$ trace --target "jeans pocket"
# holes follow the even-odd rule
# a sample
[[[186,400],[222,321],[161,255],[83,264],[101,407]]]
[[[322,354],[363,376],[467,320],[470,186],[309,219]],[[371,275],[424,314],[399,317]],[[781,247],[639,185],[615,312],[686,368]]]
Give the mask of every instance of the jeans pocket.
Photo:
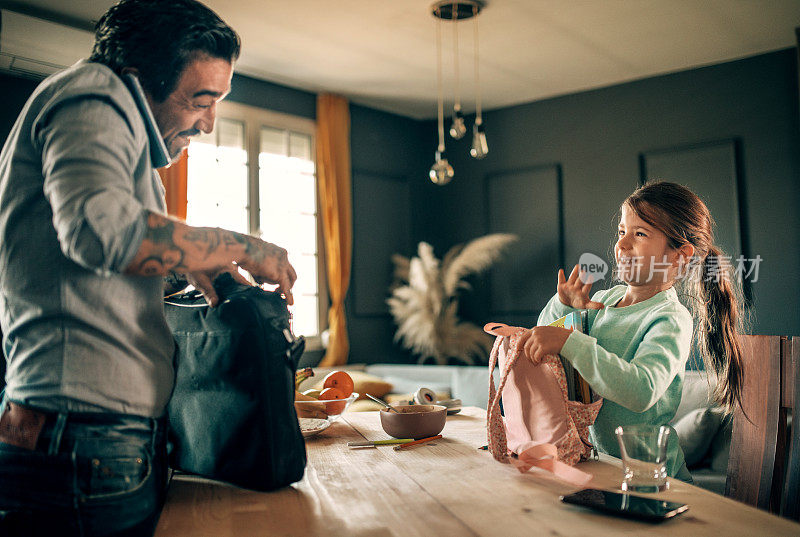
[[[94,499],[108,498],[133,492],[142,486],[148,479],[151,469],[151,462],[149,453],[144,448],[125,444],[117,445],[104,445],[100,451],[90,454],[83,453],[79,460],[83,460],[82,469],[79,473],[84,475],[79,478],[82,493],[87,500]]]

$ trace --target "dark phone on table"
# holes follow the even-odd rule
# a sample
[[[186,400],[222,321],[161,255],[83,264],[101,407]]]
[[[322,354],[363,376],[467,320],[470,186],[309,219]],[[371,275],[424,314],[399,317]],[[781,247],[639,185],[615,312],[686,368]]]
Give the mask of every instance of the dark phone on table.
[[[666,520],[684,512],[688,509],[688,505],[684,504],[666,501],[655,498],[649,498],[618,492],[613,492],[595,489],[584,489],[572,494],[561,496],[563,502],[587,507],[615,515],[640,519],[655,522]]]

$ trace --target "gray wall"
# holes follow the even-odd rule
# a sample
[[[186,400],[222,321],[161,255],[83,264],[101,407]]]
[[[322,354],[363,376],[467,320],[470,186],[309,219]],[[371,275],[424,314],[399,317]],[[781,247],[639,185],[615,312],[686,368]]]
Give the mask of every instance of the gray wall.
[[[403,363],[413,359],[393,341],[395,328],[385,303],[393,269],[390,257],[394,252],[409,256],[419,240],[424,240],[432,229],[430,215],[424,211],[420,202],[434,186],[426,180],[429,163],[427,159],[426,125],[407,118],[353,105],[351,109],[352,182],[353,190],[353,260],[350,289],[346,302],[351,348],[351,362],[380,363]]]
[[[671,174],[661,178],[686,183],[702,192],[721,223],[738,220],[740,244],[727,248],[748,257],[762,256],[758,281],[751,285],[755,316],[752,331],[763,334],[800,334],[800,280],[793,276],[800,262],[800,148],[796,48],[741,60],[499,110],[484,114],[490,152],[486,160],[474,161],[468,155],[468,140],[448,141],[448,153],[456,171],[456,180],[422,200],[438,216],[433,226],[440,231],[436,238],[437,250],[499,228],[527,233],[527,249],[550,243],[551,255],[532,264],[528,275],[535,290],[525,311],[505,316],[503,307],[494,303],[501,290],[490,276],[461,301],[464,315],[478,322],[491,320],[532,321],[545,301],[555,292],[556,269],[563,263],[572,266],[585,251],[609,258],[619,204],[647,174],[646,167]],[[522,205],[534,213],[560,213],[564,223],[561,237],[543,228],[527,229],[525,217],[502,223],[503,210],[490,204],[494,187],[514,185]],[[513,259],[505,262],[496,272],[519,276]],[[559,260],[553,245],[563,242],[564,260]],[[563,199],[554,194],[552,182],[560,181]],[[718,235],[736,237],[727,225]]]
[[[800,262],[800,156],[796,49],[790,49],[742,60],[489,112],[484,115],[491,154],[482,162],[468,158],[469,139],[448,143],[448,154],[456,169],[456,180],[441,188],[426,180],[435,147],[435,123],[421,122],[351,104],[351,135],[353,182],[354,260],[346,308],[351,334],[351,362],[409,362],[415,359],[393,342],[394,326],[384,303],[391,278],[390,253],[413,254],[418,241],[430,242],[440,258],[450,246],[492,231],[518,231],[526,238],[519,253],[505,260],[491,275],[474,280],[475,291],[462,294],[462,315],[478,324],[494,319],[529,323],[554,291],[556,269],[564,263],[573,264],[584,251],[607,257],[614,234],[618,205],[647,173],[642,167],[692,174],[730,158],[734,164],[718,174],[720,184],[704,185],[724,212],[739,215],[739,245],[746,256],[761,255],[760,278],[751,288],[755,304],[755,334],[800,334],[800,282],[791,276]],[[316,95],[236,75],[230,100],[314,119]],[[0,74],[0,86],[6,105],[0,113],[0,134],[4,138],[35,83]]]

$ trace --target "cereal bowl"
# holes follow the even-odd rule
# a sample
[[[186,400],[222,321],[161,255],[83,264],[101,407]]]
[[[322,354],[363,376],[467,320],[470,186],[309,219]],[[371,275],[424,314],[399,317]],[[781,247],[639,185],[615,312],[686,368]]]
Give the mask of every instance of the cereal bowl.
[[[391,405],[399,412],[395,413],[388,409],[381,409],[380,414],[381,425],[386,433],[396,438],[410,438],[419,439],[437,435],[443,430],[446,420],[446,407],[441,405]]]

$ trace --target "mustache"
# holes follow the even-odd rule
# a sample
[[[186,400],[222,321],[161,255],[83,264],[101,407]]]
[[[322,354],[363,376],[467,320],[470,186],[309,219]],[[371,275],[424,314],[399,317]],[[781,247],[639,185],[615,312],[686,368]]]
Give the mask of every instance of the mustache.
[[[191,129],[189,130],[183,131],[178,133],[178,136],[187,137],[195,136],[201,133],[198,129]]]

